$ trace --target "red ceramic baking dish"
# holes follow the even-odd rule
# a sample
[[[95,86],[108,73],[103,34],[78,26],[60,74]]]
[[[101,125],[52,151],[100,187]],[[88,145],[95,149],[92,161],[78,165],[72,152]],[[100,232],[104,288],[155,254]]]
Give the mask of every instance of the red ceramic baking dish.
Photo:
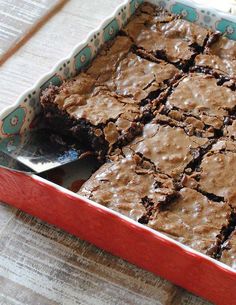
[[[221,305],[231,305],[236,304],[236,271],[228,266],[190,248],[162,234],[107,208],[89,200],[69,190],[36,175],[16,171],[8,168],[8,163],[3,160],[0,170],[0,201],[10,204],[49,223],[59,227],[107,251],[141,267],[165,278],[208,300]],[[103,22],[101,26],[89,35],[86,41],[76,46],[68,58],[62,60],[52,71],[37,82],[34,87],[23,94],[13,106],[3,111],[0,115],[0,145],[7,147],[12,140],[12,136],[23,132],[34,127],[34,119],[40,111],[39,100],[40,93],[51,83],[59,86],[63,79],[74,75],[89,63],[103,43],[113,38],[142,1],[132,0],[120,5],[112,16]],[[203,26],[226,32],[230,39],[236,39],[236,25],[234,17],[213,10],[209,8],[203,8],[193,4],[189,1],[167,1],[149,1],[165,8],[173,13],[181,14],[191,22],[195,22]]]

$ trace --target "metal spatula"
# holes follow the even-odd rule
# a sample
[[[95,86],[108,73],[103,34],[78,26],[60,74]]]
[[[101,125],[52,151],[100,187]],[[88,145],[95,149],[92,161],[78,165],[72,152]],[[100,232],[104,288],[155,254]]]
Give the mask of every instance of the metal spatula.
[[[85,155],[92,154],[87,150],[82,148],[78,145],[73,144],[74,141],[65,137],[59,136],[46,129],[42,129],[38,130],[29,131],[21,135],[15,135],[3,140],[0,144],[0,165],[14,169],[27,172],[40,173],[74,161],[80,159]]]

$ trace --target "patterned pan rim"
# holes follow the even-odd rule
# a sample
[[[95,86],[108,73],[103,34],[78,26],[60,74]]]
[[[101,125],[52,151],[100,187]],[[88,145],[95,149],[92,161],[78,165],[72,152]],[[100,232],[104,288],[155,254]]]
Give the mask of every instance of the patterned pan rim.
[[[162,239],[166,242],[171,244],[193,256],[202,258],[232,276],[236,276],[236,270],[225,264],[187,246],[171,238],[160,232],[139,223],[121,214],[84,197],[45,179],[33,174],[24,173],[40,183],[42,183],[51,186],[67,196],[79,199],[94,207],[103,211],[114,215],[136,227],[141,230],[145,230]],[[38,88],[46,81],[55,74],[55,73],[62,64],[64,62],[72,58],[81,50],[86,46],[88,42],[97,32],[102,30],[107,25],[115,18],[120,10],[130,3],[130,0],[126,0],[118,6],[112,14],[108,17],[96,28],[90,32],[84,40],[76,45],[68,55],[57,62],[52,69],[37,80],[33,86],[23,92],[12,105],[9,106],[0,111],[0,120],[4,118],[17,108],[21,102],[29,93]],[[231,15],[220,11],[216,9],[212,9],[209,5],[205,4],[200,5],[200,4],[187,0],[179,0],[178,3],[200,10],[204,9],[213,12],[218,17],[222,19],[226,19],[236,23],[236,16]],[[158,4],[159,0],[144,0],[148,3]],[[8,168],[7,168],[8,171],[16,172]],[[4,166],[0,166],[0,168],[5,168]]]
[[[202,10],[206,10],[211,12],[213,13],[218,17],[222,19],[226,19],[232,21],[232,22],[236,22],[236,16],[232,15],[232,14],[220,11],[219,9],[213,8],[207,3],[198,3],[193,1],[195,0],[177,0],[174,2],[181,4],[194,8],[200,11]],[[162,2],[167,2],[171,0],[145,0],[145,2],[150,2],[148,3],[156,4]]]

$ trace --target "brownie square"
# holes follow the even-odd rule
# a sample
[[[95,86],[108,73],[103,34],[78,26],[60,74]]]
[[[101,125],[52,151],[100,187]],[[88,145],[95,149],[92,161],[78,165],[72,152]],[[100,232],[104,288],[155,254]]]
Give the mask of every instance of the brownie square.
[[[41,98],[41,103],[44,109],[45,117],[48,125],[62,133],[67,134],[76,138],[78,142],[82,142],[90,147],[96,152],[98,156],[102,158],[114,145],[118,145],[130,140],[141,131],[141,124],[139,120],[141,116],[139,107],[129,98],[122,97],[115,94],[100,86],[95,86],[96,81],[86,74],[82,72],[78,77],[66,82],[60,87],[51,87],[45,91]]]
[[[168,205],[164,206],[162,210],[157,210],[153,216],[149,219],[148,226],[154,229],[164,233],[180,242],[193,248],[194,249],[212,256],[217,252],[221,238],[221,231],[228,226],[231,211],[229,206],[223,202],[214,202],[195,190],[188,188],[184,188],[179,191],[179,197],[174,200]]]
[[[175,81],[175,80],[180,74],[178,69],[174,65],[166,63],[165,61],[159,60],[151,61],[141,57],[135,53],[129,52],[125,58],[118,63],[117,67],[112,76],[105,84],[111,91],[115,92],[120,95],[130,97],[138,103],[144,104],[149,102],[158,96],[160,92],[167,88],[168,85]]]
[[[165,205],[168,201],[176,195],[174,184],[172,179],[165,175],[155,172],[152,165],[148,162],[137,156],[134,156],[130,158],[117,158],[113,161],[106,163],[97,171],[91,177],[82,187],[79,192],[79,194],[105,206],[121,213],[133,219],[143,223],[147,222],[152,209],[157,208],[161,205]]]
[[[228,240],[226,240],[224,244],[222,246],[222,251],[220,259],[220,261],[226,264],[234,269],[236,269],[236,230],[234,230],[230,236]]]
[[[110,79],[112,75],[117,68],[118,63],[124,58],[126,57],[130,50],[133,44],[130,38],[123,36],[117,36],[115,39],[105,44],[105,46],[100,50],[98,54],[92,62],[90,66],[87,70],[86,73],[96,80],[97,82],[102,83]]]
[[[209,41],[205,49],[203,54],[199,54],[195,59],[195,66],[203,71],[209,71],[217,74],[226,76],[230,78],[236,78],[236,42],[218,34],[213,34],[209,39]]]
[[[225,119],[235,111],[236,103],[236,93],[229,88],[218,84],[216,79],[212,76],[199,73],[190,73],[184,76],[174,87],[170,95],[166,99],[165,106],[162,111],[166,114],[174,110],[178,110],[180,117],[188,118],[187,122],[191,125],[191,119],[194,126],[196,119],[200,120],[203,124],[202,128],[208,129],[210,133],[212,129],[219,130],[223,127]]]
[[[160,60],[149,61],[130,51],[132,43],[128,37],[118,36],[112,43],[106,45],[92,63],[86,72],[81,73],[76,77],[63,83],[61,87],[56,87],[52,86],[43,92],[41,100],[47,122],[52,128],[74,137],[79,141],[87,145],[97,152],[98,156],[102,158],[107,152],[120,145],[124,145],[140,132],[142,125],[141,121],[144,117],[150,115],[150,110],[143,110],[142,106],[148,103],[162,91],[167,88],[169,82],[174,81],[178,74],[178,69],[172,65]]]
[[[101,50],[88,69],[86,73],[96,80],[96,84],[106,86],[112,91],[120,95],[126,96],[131,98],[139,103],[144,100],[148,101],[148,100],[158,96],[161,91],[167,88],[167,85],[176,78],[180,74],[178,69],[176,67],[161,60],[154,59],[151,61],[141,57],[133,52],[132,47],[133,45],[131,39],[125,36],[117,36],[113,42],[109,43]]]
[[[184,173],[185,169],[189,167],[201,154],[201,151],[205,149],[209,144],[208,139],[194,136],[187,135],[183,128],[177,127],[172,127],[168,125],[159,125],[155,120],[145,125],[142,134],[134,139],[130,144],[122,148],[122,153],[127,156],[138,154],[153,163],[157,170],[161,172],[177,179]]]
[[[161,58],[176,65],[181,68],[186,69],[191,64],[196,53],[201,51],[209,35],[209,31],[197,25],[173,16],[166,12],[157,10],[151,14],[144,13],[141,8],[124,29],[124,31],[133,41],[136,46],[144,50],[148,53],[159,58]]]
[[[224,200],[229,202],[232,207],[236,208],[236,191],[235,187],[236,175],[236,143],[227,139],[220,139],[212,148],[203,158],[199,168],[199,188],[206,193],[220,197],[219,199]]]

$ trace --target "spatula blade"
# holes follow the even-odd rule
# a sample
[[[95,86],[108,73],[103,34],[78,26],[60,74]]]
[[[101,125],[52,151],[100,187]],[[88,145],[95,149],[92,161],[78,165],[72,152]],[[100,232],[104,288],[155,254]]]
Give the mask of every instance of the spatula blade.
[[[73,144],[67,142],[60,136],[54,134],[50,131],[46,129],[40,129],[27,132],[21,135],[14,135],[6,139],[5,144],[1,142],[0,149],[2,156],[0,159],[4,160],[5,166],[18,169],[21,164],[25,171],[32,171],[36,173],[40,173],[77,160],[81,158],[84,153],[88,154],[89,152],[84,149],[82,149],[77,145]]]

